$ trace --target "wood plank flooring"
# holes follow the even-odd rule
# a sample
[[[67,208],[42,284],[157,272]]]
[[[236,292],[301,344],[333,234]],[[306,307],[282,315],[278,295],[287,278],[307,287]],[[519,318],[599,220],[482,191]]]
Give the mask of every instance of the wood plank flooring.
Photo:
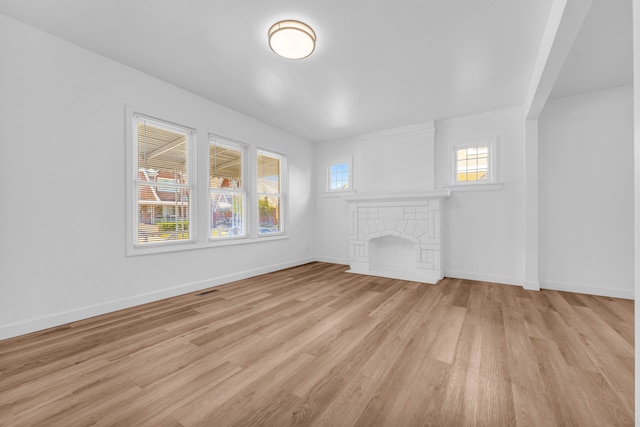
[[[528,292],[519,287],[452,279],[431,285],[345,273],[347,266],[313,263],[221,286],[204,295],[188,294],[0,342],[0,425],[15,426],[419,426],[633,426],[634,416],[634,301],[552,291]]]

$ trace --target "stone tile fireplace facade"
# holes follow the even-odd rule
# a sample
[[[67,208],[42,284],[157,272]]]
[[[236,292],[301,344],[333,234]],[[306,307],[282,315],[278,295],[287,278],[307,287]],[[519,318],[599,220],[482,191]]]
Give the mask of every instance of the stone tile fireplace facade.
[[[449,197],[449,191],[436,191],[432,192],[401,195],[373,196],[360,196],[348,198],[350,221],[350,272],[355,273],[409,280],[426,283],[434,283],[443,278],[442,261],[442,234],[441,221],[443,201]]]

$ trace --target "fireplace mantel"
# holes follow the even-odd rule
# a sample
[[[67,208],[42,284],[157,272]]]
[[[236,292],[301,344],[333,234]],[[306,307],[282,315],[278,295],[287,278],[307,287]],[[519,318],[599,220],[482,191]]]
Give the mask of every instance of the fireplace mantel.
[[[350,272],[354,273],[394,278],[434,284],[443,277],[441,263],[441,204],[450,194],[449,190],[418,193],[392,194],[381,195],[377,194],[360,195],[344,198],[349,205],[349,214],[351,218],[349,241],[350,245]]]
[[[442,199],[448,198],[450,195],[450,190],[442,190],[440,191],[435,191],[416,193],[385,194],[372,194],[356,195],[344,198],[345,201],[349,203],[358,202],[375,202],[379,201],[383,202],[388,201],[408,201]]]

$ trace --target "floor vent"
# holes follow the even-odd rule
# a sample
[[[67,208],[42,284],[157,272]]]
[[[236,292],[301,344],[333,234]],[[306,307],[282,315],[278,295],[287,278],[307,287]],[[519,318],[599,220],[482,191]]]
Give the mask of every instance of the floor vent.
[[[217,289],[211,289],[213,290],[209,290],[201,292],[196,294],[196,296],[202,296],[207,295],[211,293],[216,292],[219,290]]]

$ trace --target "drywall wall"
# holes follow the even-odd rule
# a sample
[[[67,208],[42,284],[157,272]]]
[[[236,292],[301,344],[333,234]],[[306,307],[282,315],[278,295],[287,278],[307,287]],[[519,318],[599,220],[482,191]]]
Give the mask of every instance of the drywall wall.
[[[524,172],[524,124],[522,107],[494,111],[436,122],[436,188],[452,188],[451,197],[444,204],[444,239],[443,257],[446,276],[452,277],[521,285],[524,275],[523,265],[524,225]],[[448,187],[451,183],[451,153],[452,147],[481,139],[496,137],[498,180],[502,186],[474,187],[468,192],[455,187]]]
[[[340,197],[332,197],[326,194],[326,164],[334,159],[353,156],[354,168],[354,185],[358,195],[370,193],[385,194],[407,193],[450,188],[450,151],[453,146],[488,137],[497,137],[500,188],[496,190],[452,191],[450,198],[444,202],[444,226],[443,257],[446,276],[522,285],[523,271],[523,151],[524,131],[521,108],[511,108],[476,115],[435,122],[435,138],[426,132],[405,136],[397,130],[382,131],[383,139],[367,137],[321,143],[314,147],[317,233],[315,241],[318,259],[349,264],[348,239],[349,229],[347,203]]]
[[[547,103],[539,120],[540,276],[541,287],[546,288],[629,298],[634,298],[633,219],[633,88],[628,86],[568,98],[551,100]]]
[[[312,147],[310,143],[98,55],[0,15],[0,55],[3,65],[0,69],[0,181],[4,183],[2,193],[0,253],[0,339],[197,289],[231,280],[298,264],[312,259],[314,200],[310,197],[312,177]],[[197,150],[204,154],[196,166],[198,195],[207,194],[207,134],[210,132],[287,155],[289,168],[288,239],[247,244],[127,257],[125,251],[125,103],[135,106],[141,111],[197,129]],[[207,233],[207,203],[196,204],[200,220],[197,226],[199,242]]]
[[[634,139],[633,143],[634,197],[634,228],[634,287],[635,295],[640,295],[640,258],[638,255],[640,252],[640,0],[633,0],[633,83],[633,133]],[[640,408],[640,357],[635,357],[635,408]],[[634,319],[635,354],[640,355],[640,310],[635,310]]]
[[[315,195],[316,199],[315,245],[317,258],[323,261],[349,264],[349,244],[348,237],[350,230],[348,206],[344,198],[355,194],[327,193],[327,168],[329,163],[342,159],[351,159],[353,164],[353,189],[356,195],[383,195],[432,191],[435,184],[433,121],[405,127],[386,130],[353,138],[319,143],[314,146]]]

